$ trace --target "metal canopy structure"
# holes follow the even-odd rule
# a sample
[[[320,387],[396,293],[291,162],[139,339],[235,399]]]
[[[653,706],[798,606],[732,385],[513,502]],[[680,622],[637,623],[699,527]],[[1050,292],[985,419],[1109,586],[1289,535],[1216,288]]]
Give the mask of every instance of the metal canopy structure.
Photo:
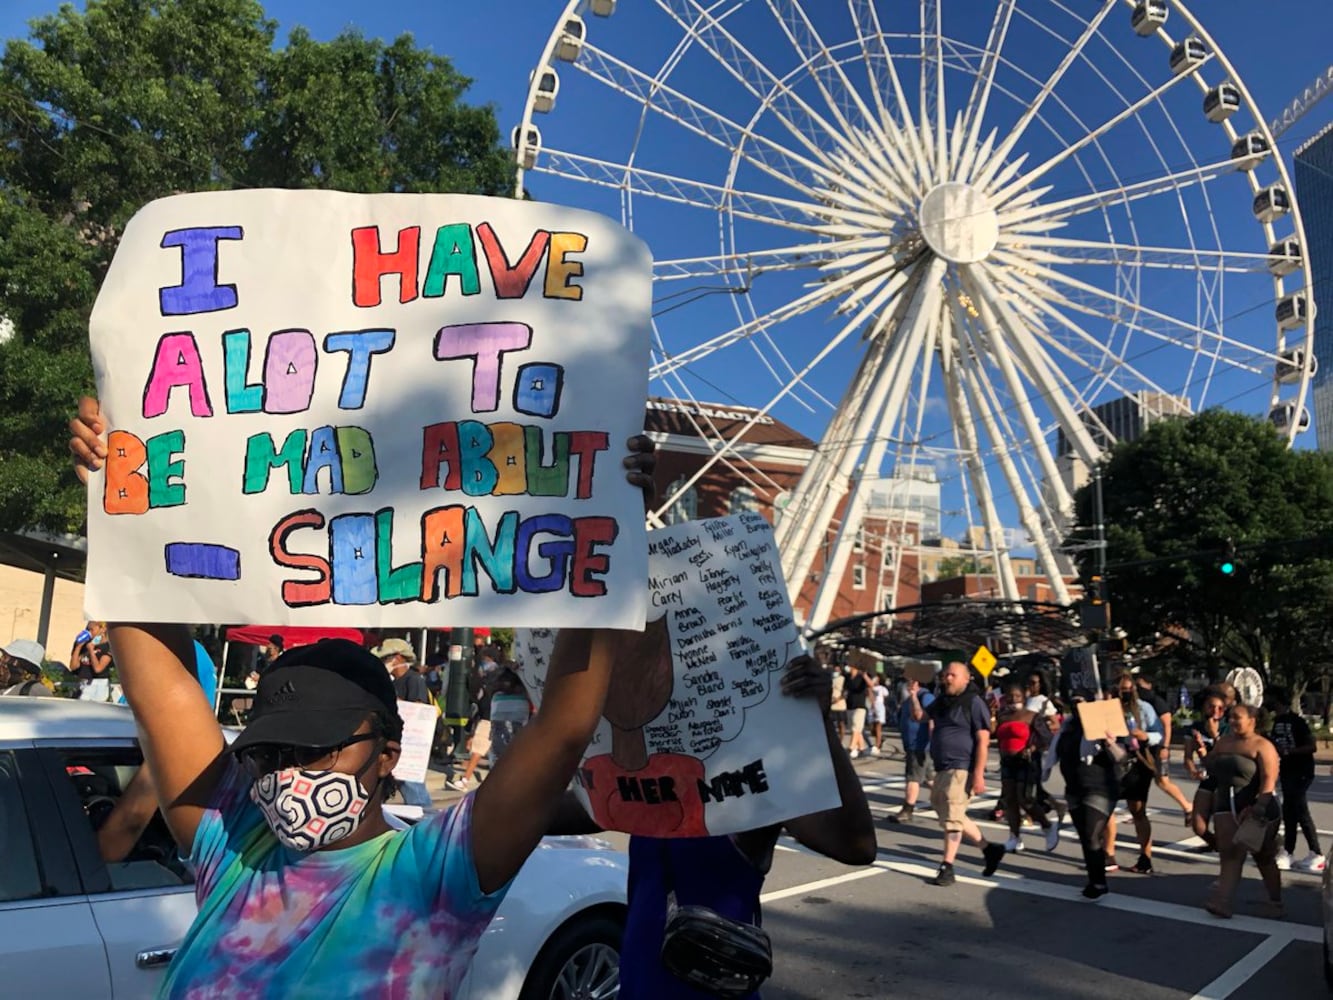
[[[743,435],[767,414],[818,421],[823,438],[776,526],[788,589],[798,595],[824,553],[810,622],[827,620],[878,483],[922,466],[939,468],[955,536],[981,537],[1006,600],[1021,599],[1009,546],[1030,546],[1056,600],[1067,603],[1072,492],[1122,431],[1099,407],[1126,400],[1158,416],[1224,405],[1267,416],[1289,441],[1310,424],[1305,402],[1314,363],[1312,277],[1294,189],[1270,127],[1238,71],[1184,0],[995,0],[991,3],[867,0],[650,0],[630,5],[568,0],[535,64],[523,116],[514,132],[517,192],[615,213],[655,250],[652,392],[689,400],[722,396],[755,409],[751,422],[726,431],[699,421],[716,453],[653,512],[660,519],[718,462],[747,479],[753,495],[769,497],[775,486],[744,458]]]
[[[1080,623],[1077,608],[1042,602],[961,599],[882,611],[834,622],[811,638],[848,647],[859,648],[888,657],[905,657],[961,651],[968,657],[983,644],[998,657],[1005,660],[1035,655],[1057,658],[1072,649],[1088,645],[1087,632]],[[893,628],[881,634],[866,634],[861,630],[884,616],[893,616]]]

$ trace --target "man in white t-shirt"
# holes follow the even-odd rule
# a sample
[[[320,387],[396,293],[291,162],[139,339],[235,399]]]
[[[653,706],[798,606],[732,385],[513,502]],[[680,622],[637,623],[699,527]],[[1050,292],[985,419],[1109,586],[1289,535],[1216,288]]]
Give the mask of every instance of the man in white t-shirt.
[[[883,677],[877,675],[872,690],[872,729],[873,741],[868,751],[873,755],[879,755],[883,736],[883,728],[886,721],[887,711],[887,702],[890,692]]]

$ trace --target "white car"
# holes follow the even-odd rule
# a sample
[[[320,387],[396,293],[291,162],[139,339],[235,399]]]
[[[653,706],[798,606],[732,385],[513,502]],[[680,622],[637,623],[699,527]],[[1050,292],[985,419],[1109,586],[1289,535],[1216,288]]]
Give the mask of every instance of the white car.
[[[17,997],[144,998],[154,996],[163,972],[196,914],[192,879],[159,815],[124,862],[107,864],[100,857],[92,823],[105,816],[142,762],[134,722],[127,708],[52,698],[0,697],[0,994]],[[548,838],[528,860],[484,935],[460,997],[472,1000],[569,1000],[576,996],[614,997],[618,992],[619,944],[625,918],[626,856],[594,838]]]

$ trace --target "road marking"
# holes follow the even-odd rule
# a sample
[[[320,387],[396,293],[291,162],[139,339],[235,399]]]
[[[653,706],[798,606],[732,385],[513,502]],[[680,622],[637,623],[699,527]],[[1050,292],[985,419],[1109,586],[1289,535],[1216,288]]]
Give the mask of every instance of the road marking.
[[[1274,936],[1265,940],[1191,998],[1191,1000],[1225,1000],[1235,992],[1283,951],[1292,939]]]
[[[1212,866],[1217,862],[1214,854],[1197,851],[1205,844],[1200,837],[1192,836],[1177,842],[1153,841],[1153,856],[1176,862],[1201,863]],[[1131,825],[1128,821],[1118,820],[1117,845],[1137,852],[1138,845]],[[979,809],[987,813],[999,802],[997,797],[988,793],[971,800],[968,812],[972,813]],[[973,816],[973,820],[980,828],[1003,831],[1008,835],[1008,825]],[[1061,831],[1061,840],[1078,843],[1078,837],[1071,821],[1067,816]],[[926,802],[928,796],[916,806],[915,815],[922,818],[932,817],[936,815]],[[1322,880],[1322,871],[1308,871],[1292,867],[1285,875],[1306,875]],[[891,814],[898,810],[871,802],[872,813]],[[903,779],[891,777],[879,785],[904,784]],[[1041,835],[1040,829],[1024,828],[1023,834]],[[1149,817],[1168,815],[1149,807]],[[1158,822],[1154,828],[1160,829],[1169,824]]]
[[[1135,896],[1118,895],[1113,892],[1095,902],[1084,900],[1078,887],[1049,882],[1023,875],[1001,872],[990,878],[957,873],[957,883],[984,888],[1000,889],[1035,896],[1163,919],[1281,939],[1285,942],[1296,941],[1318,943],[1323,940],[1322,928],[1241,915],[1225,921],[1214,917],[1202,909]],[[905,857],[894,855],[881,849],[881,859],[887,853],[890,860],[878,860],[875,865],[901,874],[926,878],[936,875],[935,869]]]
[[[1094,903],[1084,900],[1078,887],[1044,880],[1025,875],[1002,871],[989,878],[957,872],[957,883],[983,888],[1007,890],[1023,894],[1198,925],[1216,929],[1228,929],[1282,940],[1322,943],[1324,930],[1317,926],[1239,915],[1229,920],[1219,920],[1200,908],[1112,892]],[[780,900],[887,871],[920,878],[933,878],[937,870],[914,859],[880,847],[880,858],[870,867],[846,874],[774,891],[761,897],[762,902]],[[823,856],[792,840],[790,845],[778,844],[783,851],[818,857]]]
[[[792,897],[806,894],[821,889],[884,874],[889,869],[876,865],[838,876],[823,879],[763,894],[760,898],[761,903],[774,902]]]

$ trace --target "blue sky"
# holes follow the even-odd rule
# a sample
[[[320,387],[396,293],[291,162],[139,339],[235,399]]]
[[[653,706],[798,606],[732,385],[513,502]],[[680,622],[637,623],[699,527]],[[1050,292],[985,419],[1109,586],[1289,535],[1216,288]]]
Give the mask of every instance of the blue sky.
[[[390,37],[409,30],[419,43],[447,55],[475,81],[470,99],[493,104],[506,134],[522,114],[529,73],[564,6],[554,0],[367,4],[340,0],[271,0],[265,8],[284,30],[300,23],[321,39],[353,26],[368,35]],[[1248,86],[1265,118],[1272,118],[1329,63],[1333,5],[1319,0],[1197,0],[1191,6]],[[1069,72],[1062,94],[1068,105],[1051,130],[1031,129],[1023,147],[1037,163],[1075,133],[1074,116],[1098,122],[1116,111],[1107,92],[1113,86],[1136,98],[1131,65],[1155,84],[1164,80],[1165,50],[1158,40],[1135,38],[1123,6],[1107,18],[1107,32],[1126,58],[1101,50],[1095,60],[1107,73],[1099,79],[1080,64]],[[1144,202],[1129,219],[1107,218],[1116,242],[1182,246],[1182,218],[1202,236],[1201,245],[1260,252],[1266,241],[1249,213],[1249,190],[1237,176],[1218,183],[1208,204],[1189,194],[1179,203]],[[767,365],[804,364],[839,326],[824,312],[778,325],[771,332],[772,348],[737,347],[691,367],[685,383],[700,398],[763,405],[778,386]],[[639,132],[637,108],[566,69],[556,111],[537,120],[547,145],[623,164]],[[1115,131],[1108,136],[1111,168],[1128,184],[1186,166],[1192,153],[1201,165],[1227,156],[1216,127],[1201,119],[1198,90],[1176,89],[1167,102],[1175,121],[1144,115],[1162,146],[1155,162],[1140,133]],[[614,19],[589,23],[594,42],[634,66],[654,74],[679,36],[649,0],[623,0]],[[717,215],[636,197],[633,221],[660,259],[717,253]],[[661,120],[649,120],[639,137],[638,162],[645,167],[710,183],[721,183],[728,162],[725,152]],[[1065,34],[1077,32],[1067,12],[1095,10],[1092,0],[1020,0],[1036,19],[1018,26],[1005,50],[1017,68],[1043,80],[1061,54],[1037,21]],[[1194,396],[1207,378],[1197,359],[1132,332],[1087,321],[1087,329],[1133,358],[1140,373],[1169,390],[1183,385]],[[859,346],[854,341],[815,370],[806,389],[774,407],[775,414],[817,438],[829,414],[819,395],[835,401],[851,376]],[[659,331],[675,352],[737,325],[739,296],[709,293],[659,317]],[[1271,291],[1265,280],[1228,278],[1214,305],[1233,337],[1252,343],[1272,343]],[[685,56],[669,82],[723,113],[744,121],[746,97],[707,59]],[[779,74],[790,68],[791,50],[758,0],[734,18],[737,33]],[[1160,272],[1144,276],[1139,304],[1169,315],[1192,319],[1199,315],[1196,282]],[[1263,413],[1269,404],[1266,380],[1248,372],[1218,370],[1203,401]],[[961,509],[957,472],[949,470],[949,425],[934,382],[918,439],[944,450],[929,454],[947,478],[945,508]],[[535,176],[527,184],[535,196],[621,215],[622,203],[614,191]],[[989,0],[941,0],[948,35],[983,42],[995,4]],[[803,292],[800,284],[785,275],[755,278],[749,301],[761,313]],[[0,6],[0,31],[6,37],[25,34],[24,21],[55,9],[48,0],[5,0]],[[1052,199],[1104,186],[1106,177],[1091,157],[1088,177],[1063,168],[1048,176]],[[741,221],[734,232],[738,249],[759,250],[791,243],[790,233]],[[846,17],[844,4],[804,1],[833,41]],[[1297,141],[1333,117],[1332,99],[1286,136],[1281,147],[1288,158]],[[879,4],[887,28],[914,31],[917,17],[902,0]],[[791,191],[752,171],[739,175],[737,184],[764,196],[785,196]],[[996,99],[993,124],[1001,130],[1021,112],[1021,101]],[[1115,392],[1087,374],[1076,385],[1100,399]],[[1014,521],[1012,499],[997,489],[1005,521]],[[756,128],[777,139],[782,130],[762,118]],[[1015,401],[1000,396],[997,406],[1012,413]],[[960,86],[950,78],[945,94],[957,98]],[[1030,85],[1013,75],[1016,96]],[[659,311],[682,300],[659,299]]]

